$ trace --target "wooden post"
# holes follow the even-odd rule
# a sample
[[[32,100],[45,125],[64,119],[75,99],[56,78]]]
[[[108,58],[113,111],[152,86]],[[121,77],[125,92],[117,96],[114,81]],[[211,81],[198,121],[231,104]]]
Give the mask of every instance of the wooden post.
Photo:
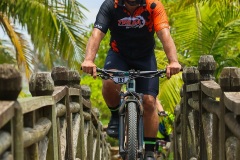
[[[67,140],[66,138],[67,145],[67,149],[65,157],[65,159],[72,160],[76,159],[75,158],[73,155],[73,142],[72,125],[72,114],[70,109],[70,105],[71,99],[69,95],[69,87],[67,87],[67,93],[65,97],[66,115],[65,115],[67,122]],[[52,73],[52,77],[54,81],[55,86],[65,86],[63,85],[69,86],[70,79],[75,76],[68,77],[70,76],[69,71],[66,67],[60,66],[53,68]],[[73,75],[72,73],[71,75]]]
[[[22,109],[19,103],[18,104],[17,100],[14,106],[15,110],[15,115],[12,121],[12,127],[13,141],[12,147],[14,160],[22,160],[24,159],[24,155],[23,132],[23,120]]]
[[[188,151],[193,148],[190,145],[188,139],[190,135],[189,136],[190,131],[188,119],[190,107],[188,103],[188,100],[191,96],[191,94],[186,91],[186,89],[187,85],[195,83],[198,83],[199,79],[199,73],[196,67],[189,67],[183,69],[183,79],[184,83],[183,88],[183,105],[181,109],[181,121],[182,127],[181,131],[182,147],[182,155],[181,159],[185,160],[186,159],[190,159],[193,155]]]
[[[22,136],[23,131],[22,110],[22,109],[17,101],[16,101],[20,92],[22,88],[22,78],[20,74],[16,68],[12,65],[8,64],[0,64],[0,101],[11,101],[9,100],[15,101],[13,105],[14,109],[14,115],[11,122],[11,131],[12,141],[11,150],[11,154],[13,154],[13,158],[16,160],[23,160],[24,158],[23,145],[23,134]]]
[[[212,160],[218,159],[218,151],[219,153],[218,146],[218,132],[217,128],[215,128],[217,124],[217,116],[215,115],[213,115],[213,137],[211,137],[212,139],[213,144],[212,145],[212,153],[211,157],[207,157],[206,143],[207,143],[205,138],[204,137],[203,118],[203,113],[205,112],[202,106],[202,100],[207,97],[205,96],[203,92],[200,92],[199,104],[200,114],[200,118],[199,116],[200,122],[200,136],[199,142],[201,143],[200,146],[200,159],[203,160],[210,159],[214,159]],[[200,80],[203,81],[215,80],[215,79],[214,75],[213,75],[216,68],[216,63],[212,55],[204,55],[200,57],[198,65],[198,69],[200,73]],[[200,91],[201,89],[201,84],[200,86]]]
[[[80,135],[81,135],[80,139],[80,143],[82,146],[80,154],[81,152],[81,159],[87,159],[88,155],[87,156],[88,151],[87,149],[89,148],[84,145],[86,143],[84,137],[84,127],[86,122],[87,124],[87,120],[84,119],[83,112],[90,112],[90,109],[92,108],[87,108],[84,106],[86,105],[82,105],[81,116],[82,116],[81,123]],[[89,103],[90,99],[91,91],[89,86],[87,86],[83,85],[82,87],[81,85],[82,97],[82,104],[83,104],[83,101],[88,101]]]
[[[29,89],[33,97],[34,96],[39,96],[48,95],[52,95],[52,94],[54,90],[54,83],[52,77],[51,79],[51,74],[48,72],[39,72],[37,73],[33,73],[31,76],[29,84]]]
[[[222,71],[220,75],[219,82],[219,83],[221,87],[222,91],[226,92],[230,91],[228,92],[239,92],[240,90],[240,69],[235,67],[225,67]]]
[[[200,80],[202,81],[215,80],[214,74],[216,67],[216,63],[212,55],[204,55],[200,57],[198,64],[198,69],[200,73]]]
[[[81,81],[80,76],[78,72],[74,70],[69,70],[68,75],[68,85],[69,87],[81,89],[80,82]]]
[[[76,157],[81,159],[84,160],[85,154],[85,150],[86,148],[84,146],[84,122],[83,107],[83,102],[82,91],[80,91],[79,101],[80,105],[80,118],[81,118],[80,122],[79,126],[80,124],[80,131],[78,141],[77,148],[77,152]]]
[[[20,74],[13,65],[7,64],[1,64],[0,67],[0,100],[15,100],[17,99],[20,92],[22,88],[22,78]]]
[[[57,136],[57,132],[56,127],[57,129],[56,120],[56,113],[55,108],[56,110],[56,106],[55,104],[52,106],[47,106],[41,109],[43,115],[41,115],[39,111],[38,112],[34,111],[26,114],[24,116],[24,123],[26,127],[30,127],[32,128],[34,127],[36,122],[41,116],[46,116],[51,122],[52,123],[51,128],[48,134],[49,145],[48,143],[48,145],[46,158],[49,159],[58,160],[58,149]],[[50,73],[48,72],[40,72],[32,74],[29,83],[29,89],[33,97],[36,96],[47,96],[47,95],[51,96],[54,90],[54,83]],[[39,156],[42,153],[38,153],[39,149],[38,148],[38,144],[31,145],[33,146],[28,147],[29,153],[29,159],[34,159],[38,160]]]
[[[54,86],[67,86],[68,82],[68,69],[66,67],[62,66],[57,66],[52,69],[51,76],[54,82]],[[58,152],[59,152],[58,156],[60,160],[64,160],[68,154],[67,148],[65,154],[66,155],[62,155],[61,151],[62,151],[61,145],[60,130],[60,119],[59,117],[55,117],[57,118],[58,126],[58,139],[59,147]],[[66,108],[66,100],[67,95],[65,95],[65,96],[61,101]],[[65,113],[65,117],[63,117],[67,120],[67,113]],[[66,139],[65,139],[66,143],[70,140]],[[67,126],[68,126],[68,122],[67,122]],[[68,138],[70,137],[65,136]],[[68,143],[67,145],[69,145]],[[66,109],[67,111],[67,108]]]
[[[64,86],[68,84],[68,69],[66,67],[62,66],[57,66],[59,67],[55,67],[52,69],[51,76],[54,82],[54,85],[57,86]]]
[[[221,115],[222,118],[220,122],[220,156],[220,160],[225,160],[225,157],[228,158],[228,153],[226,153],[226,151],[225,146],[227,145],[226,141],[229,136],[229,130],[227,126],[226,128],[224,116],[228,113],[233,111],[228,111],[230,110],[225,107],[224,94],[224,92],[240,92],[240,68],[232,67],[224,67],[220,75],[219,81],[219,85],[221,86],[222,91],[222,95],[220,99]],[[239,153],[231,153],[231,156],[238,157],[239,157]],[[239,121],[237,118],[240,115],[233,113],[236,115],[236,121],[240,122]]]
[[[100,121],[99,121],[98,121],[97,130],[97,138],[96,136],[97,141],[96,150],[95,156],[95,160],[100,160],[100,141],[101,129],[101,125],[102,125]],[[98,109],[96,108],[93,109],[93,110],[96,115],[98,119],[99,120],[100,116],[100,113]]]

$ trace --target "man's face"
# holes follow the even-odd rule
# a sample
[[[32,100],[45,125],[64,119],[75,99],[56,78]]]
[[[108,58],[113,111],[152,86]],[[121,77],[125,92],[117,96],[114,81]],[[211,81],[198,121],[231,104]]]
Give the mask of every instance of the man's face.
[[[138,0],[126,0],[127,3],[132,6],[136,6],[140,4],[136,1]]]

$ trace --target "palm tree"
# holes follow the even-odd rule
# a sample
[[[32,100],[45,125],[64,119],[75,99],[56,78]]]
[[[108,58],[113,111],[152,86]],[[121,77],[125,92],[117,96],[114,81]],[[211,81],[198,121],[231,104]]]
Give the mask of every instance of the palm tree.
[[[82,12],[82,9],[87,9],[75,0],[0,0],[0,23],[10,42],[14,49],[14,54],[13,52],[9,55],[15,55],[17,64],[19,68],[23,68],[26,73],[27,77],[29,77],[30,73],[33,69],[33,65],[36,65],[35,60],[36,59],[43,63],[49,69],[54,66],[55,61],[64,60],[67,66],[71,68],[79,69],[79,64],[82,60],[86,42],[86,39],[84,34],[86,30],[83,21],[85,17]],[[7,46],[7,45],[0,36],[0,42],[1,46]],[[28,34],[30,38],[27,40]]]
[[[235,0],[190,0],[186,1],[182,0],[178,0],[178,7],[174,6],[172,10],[177,11],[176,13],[171,12],[172,34],[176,43],[179,53],[184,57],[182,59],[186,65],[197,65],[198,60],[201,55],[206,54],[213,55],[218,65],[216,73],[217,78],[222,68],[226,66],[240,66],[240,39],[237,37],[240,33],[240,9],[239,1]]]

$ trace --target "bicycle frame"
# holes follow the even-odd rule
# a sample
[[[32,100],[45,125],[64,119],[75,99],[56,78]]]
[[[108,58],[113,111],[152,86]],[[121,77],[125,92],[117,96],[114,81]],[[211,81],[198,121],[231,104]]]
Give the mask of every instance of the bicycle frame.
[[[120,117],[119,130],[119,152],[122,157],[125,157],[128,152],[126,148],[124,147],[125,137],[125,133],[124,135],[125,130],[124,126],[125,110],[126,107],[130,107],[127,104],[131,102],[132,102],[136,103],[138,116],[138,122],[139,122],[137,127],[138,129],[138,149],[137,153],[140,158],[143,154],[143,112],[142,101],[143,95],[135,92],[135,79],[130,79],[126,85],[126,87],[127,91],[125,93],[121,92],[120,97],[121,95],[121,99],[119,113]]]

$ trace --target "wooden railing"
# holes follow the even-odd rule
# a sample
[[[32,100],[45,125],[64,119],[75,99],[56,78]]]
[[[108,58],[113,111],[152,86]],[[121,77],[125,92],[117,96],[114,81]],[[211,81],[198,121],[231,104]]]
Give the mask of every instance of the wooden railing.
[[[12,159],[17,160],[65,160],[63,159],[72,160],[76,159],[87,160],[95,160],[110,159],[110,146],[105,139],[106,136],[103,130],[102,124],[99,120],[99,113],[97,109],[92,107],[89,99],[91,93],[89,87],[85,86],[79,86],[80,82],[80,77],[77,72],[68,70],[64,67],[55,67],[51,73],[47,72],[40,72],[32,75],[29,83],[29,87],[32,97],[26,98],[21,98],[17,99],[18,95],[21,90],[21,75],[12,66],[4,64],[0,66],[0,159],[8,160]]]
[[[177,106],[175,110],[174,137],[174,160],[239,160],[240,158],[240,68],[232,67],[224,68],[217,83],[213,75],[216,67],[216,63],[212,56],[207,55],[200,58],[198,67],[188,67],[183,69],[183,77],[184,83],[181,94],[182,97],[180,106]]]
[[[47,72],[40,72],[32,75],[29,83],[29,87],[32,97],[26,98],[18,98],[18,95],[21,90],[21,74],[10,65],[0,65],[0,159],[7,160],[13,159],[18,160],[28,159],[31,160],[62,160],[67,159],[95,160],[110,159],[110,146],[106,141],[102,126],[97,109],[93,108],[89,99],[91,92],[88,86],[79,86],[80,82],[79,74],[64,67],[55,67],[51,73]],[[183,76],[184,83],[181,94],[181,104],[175,108],[175,118],[173,138],[174,150],[174,160],[229,160],[227,159],[236,160],[240,159],[240,68],[232,67],[224,68],[217,83],[213,76],[216,66],[213,57],[208,55],[200,58],[198,67],[184,67]]]

